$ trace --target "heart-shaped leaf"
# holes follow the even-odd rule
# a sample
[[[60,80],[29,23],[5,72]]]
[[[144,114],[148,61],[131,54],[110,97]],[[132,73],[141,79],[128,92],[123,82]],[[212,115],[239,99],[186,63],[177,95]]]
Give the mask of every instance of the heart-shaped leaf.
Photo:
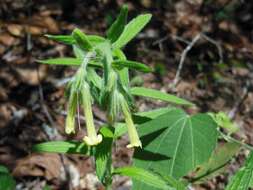
[[[184,176],[195,169],[199,165],[207,161],[210,157],[217,144],[217,125],[208,114],[199,114],[192,116],[187,115],[185,112],[179,109],[173,109],[168,112],[150,121],[143,124],[138,127],[141,138],[143,149],[136,149],[134,156],[134,165],[149,170],[159,171],[164,174],[171,176],[178,179]],[[140,183],[135,184],[136,189],[145,189],[144,185]]]
[[[233,142],[229,142],[222,145],[217,146],[210,159],[205,163],[199,166],[199,168],[195,175],[194,179],[190,181],[194,182],[196,181],[201,183],[210,178],[213,178],[219,174],[224,171],[225,167],[233,157],[239,150],[241,146],[237,143]]]

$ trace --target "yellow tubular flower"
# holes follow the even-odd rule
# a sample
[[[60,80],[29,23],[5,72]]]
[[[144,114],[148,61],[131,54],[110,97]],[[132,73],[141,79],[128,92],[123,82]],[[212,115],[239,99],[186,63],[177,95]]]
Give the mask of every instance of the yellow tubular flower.
[[[86,122],[87,132],[87,136],[85,136],[83,140],[84,140],[87,145],[93,146],[99,144],[102,140],[102,135],[97,135],[93,119],[92,109],[91,102],[92,100],[90,92],[89,85],[85,82],[84,81],[83,87],[81,92],[82,94],[82,102],[84,107],[84,111]]]
[[[121,94],[121,105],[122,111],[124,115],[126,124],[127,126],[128,132],[130,143],[131,144],[127,145],[127,148],[140,147],[142,147],[142,144],[140,140],[135,126],[133,122],[132,117],[130,112],[129,107],[126,101],[125,100]]]
[[[70,133],[74,134],[75,132],[75,117],[77,106],[77,94],[71,89],[69,101],[68,107],[68,111],[65,125],[65,132],[68,134],[72,134]]]

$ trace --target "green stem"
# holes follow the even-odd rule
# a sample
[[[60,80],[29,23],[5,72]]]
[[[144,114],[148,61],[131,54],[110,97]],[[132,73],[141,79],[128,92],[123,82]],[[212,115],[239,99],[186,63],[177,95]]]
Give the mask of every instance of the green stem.
[[[107,153],[111,156],[108,159],[106,167],[107,167],[107,171],[109,172],[106,173],[107,177],[106,175],[105,186],[105,190],[112,190],[113,173],[112,157],[112,151],[114,142],[114,138],[113,137],[111,144],[111,148],[109,153]],[[116,126],[110,125],[113,129],[113,135],[115,131],[114,129],[115,129],[114,127]]]
[[[112,190],[112,184],[111,183],[109,184],[110,183],[106,184],[105,189],[106,190]]]
[[[196,183],[194,182],[199,181],[204,178],[212,174],[226,166],[230,161],[227,161],[227,162],[217,167],[212,170],[208,171],[202,175],[199,176],[190,180],[191,183]]]
[[[230,136],[225,134],[224,133],[220,131],[221,136],[227,141],[232,142],[234,142],[251,151],[253,151],[253,146],[250,145],[245,143]]]

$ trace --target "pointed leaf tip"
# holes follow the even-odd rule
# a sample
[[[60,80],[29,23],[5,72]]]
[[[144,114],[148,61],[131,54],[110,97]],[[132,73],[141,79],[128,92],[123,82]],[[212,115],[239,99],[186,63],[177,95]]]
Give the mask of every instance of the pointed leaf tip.
[[[76,28],[75,28],[72,33],[73,38],[74,38],[77,43],[77,44],[82,50],[86,51],[90,51],[92,49],[92,45],[88,38],[80,29]]]
[[[107,32],[107,36],[108,38],[112,43],[116,41],[119,37],[123,31],[125,26],[127,22],[128,11],[128,7],[125,5],[123,5],[117,18],[113,23]]]
[[[124,47],[127,43],[133,39],[145,26],[150,20],[152,16],[151,14],[143,14],[138,16],[129,22],[125,27],[123,31],[117,40],[113,44],[113,48],[116,49]]]

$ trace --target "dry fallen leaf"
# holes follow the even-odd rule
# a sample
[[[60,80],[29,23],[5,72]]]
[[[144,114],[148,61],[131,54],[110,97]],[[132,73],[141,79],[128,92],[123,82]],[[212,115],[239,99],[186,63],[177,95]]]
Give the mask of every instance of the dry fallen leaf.
[[[59,29],[58,25],[55,20],[48,16],[47,17],[39,16],[34,16],[31,21],[29,25],[32,26],[37,26],[41,27],[41,31],[43,32],[43,30],[47,30],[48,33],[59,33]]]
[[[0,34],[0,44],[2,44],[6,46],[10,46],[14,45],[15,41],[15,38],[12,36],[8,34],[7,34],[3,33],[5,34]]]
[[[16,167],[15,167],[13,171],[13,175],[16,177],[30,176],[34,176],[39,177],[37,176],[45,177],[47,180],[51,180],[55,179],[60,178],[61,170],[61,163],[59,155],[55,154],[33,154],[29,156],[28,156],[17,161]]]
[[[35,26],[27,26],[26,31],[27,29],[27,32],[33,35],[40,35],[44,33],[43,29],[41,27]]]
[[[37,69],[23,68],[18,68],[16,69],[17,73],[21,76],[20,77],[23,82],[31,85],[35,85],[39,83],[39,79],[42,80],[46,77],[47,71],[47,66],[43,65],[41,65],[40,64],[39,69],[37,72]],[[38,72],[39,71],[39,74]]]
[[[0,107],[0,121],[1,119],[0,125],[0,129],[7,126],[8,122],[10,122],[12,115],[13,109],[14,109],[12,105],[7,103],[5,104],[1,104]]]
[[[3,164],[9,168],[13,168],[14,164],[15,166],[15,161],[16,161],[19,155],[18,156],[17,150],[16,150],[12,147],[8,145],[0,145],[0,163],[5,163]]]
[[[20,37],[18,36],[22,36],[23,32],[22,29],[23,31],[23,27],[21,25],[15,24],[8,24],[7,27],[7,29],[12,35]]]

